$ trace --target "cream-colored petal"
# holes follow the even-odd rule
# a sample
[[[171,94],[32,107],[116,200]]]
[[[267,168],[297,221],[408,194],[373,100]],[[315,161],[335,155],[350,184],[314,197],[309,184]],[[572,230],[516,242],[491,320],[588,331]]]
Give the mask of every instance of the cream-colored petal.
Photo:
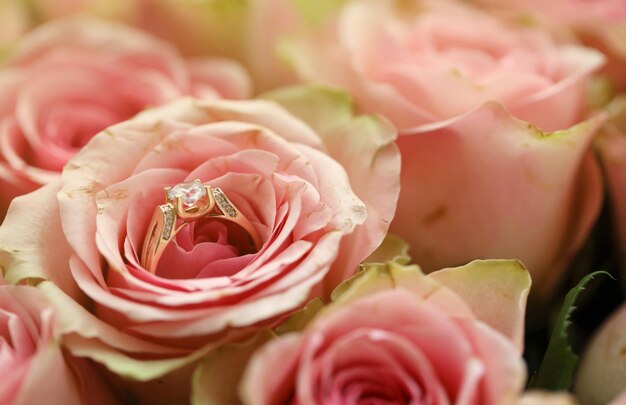
[[[226,345],[212,352],[199,363],[194,373],[192,383],[192,405],[229,405],[239,403],[238,386],[247,365],[254,352],[275,336],[272,332],[266,330],[261,332],[252,338],[242,343]]]
[[[436,280],[453,291],[463,299],[473,311],[478,318],[503,334],[516,343],[521,352],[523,348],[524,327],[526,304],[531,285],[531,279],[528,271],[521,262],[514,260],[476,260],[464,266],[453,268],[445,269],[431,273],[428,277]]]

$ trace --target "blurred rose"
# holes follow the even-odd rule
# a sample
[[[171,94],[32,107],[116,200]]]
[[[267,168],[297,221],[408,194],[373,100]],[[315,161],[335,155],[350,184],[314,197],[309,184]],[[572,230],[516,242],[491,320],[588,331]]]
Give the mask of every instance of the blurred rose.
[[[0,75],[0,219],[13,197],[33,190],[59,177],[59,173],[66,162],[97,133],[108,126],[129,118],[145,108],[163,104],[185,94],[208,98],[244,98],[250,94],[250,85],[243,69],[232,62],[216,59],[184,60],[167,44],[121,25],[93,20],[72,19],[51,23],[38,29],[22,40],[8,62],[8,66]]]
[[[382,113],[402,130],[455,117],[473,110],[490,100],[500,102],[516,117],[529,121],[545,130],[564,129],[580,121],[585,114],[585,84],[589,74],[602,64],[602,54],[579,46],[558,46],[547,32],[526,27],[507,25],[484,13],[457,3],[437,1],[424,1],[416,4],[394,0],[349,1],[340,11],[335,20],[325,26],[323,30],[310,30],[301,35],[293,34],[281,52],[302,79],[346,88],[354,95],[360,108],[368,112]]]
[[[8,269],[8,277],[15,282],[25,278],[50,279],[60,288],[45,289],[65,323],[69,350],[105,364],[110,370],[141,381],[151,380],[189,363],[222,343],[245,337],[258,328],[275,323],[323,289],[325,280],[332,286],[354,273],[358,263],[381,243],[393,215],[399,189],[399,154],[393,141],[396,135],[391,126],[373,117],[353,115],[349,102],[340,94],[297,87],[273,95],[296,115],[267,100],[245,102],[184,100],[143,113],[136,119],[111,127],[101,133],[68,163],[59,180],[14,202],[0,231],[0,244],[6,253],[0,265]],[[217,221],[196,221],[182,230],[164,253],[154,275],[141,268],[139,253],[154,209],[163,202],[163,187],[198,178],[222,189],[255,227],[264,243],[259,252],[252,252],[233,230]],[[188,385],[156,385],[168,393],[166,397],[151,389],[151,401],[184,400]],[[83,294],[90,299],[82,308]]]
[[[64,404],[107,404],[114,399],[95,373],[84,360],[73,359],[63,353],[57,342],[58,338],[55,331],[55,315],[41,292],[34,287],[24,286],[8,286],[0,279],[0,371],[3,377],[0,383],[0,403],[5,404],[21,405],[45,403]]]
[[[626,19],[626,10],[624,0],[553,0],[549,2],[538,0],[476,0],[475,3],[517,12],[524,11],[532,13],[537,13],[565,23],[589,23],[595,19],[601,18],[609,22],[613,22],[617,23],[622,22]]]
[[[309,5],[305,2],[287,2],[283,0],[242,1],[238,0],[32,0],[33,7],[43,20],[47,20],[72,15],[84,14],[126,22],[174,44],[181,53],[191,56],[204,55],[219,55],[237,60],[250,69],[257,91],[265,91],[286,84],[295,83],[294,77],[273,54],[281,35],[307,22],[308,17],[316,15],[319,5]],[[303,11],[305,16],[297,12]]]
[[[479,0],[478,2],[500,11],[507,18],[521,18],[527,22],[540,26],[567,40],[575,39],[587,45],[601,50],[608,58],[607,66],[601,71],[610,76],[619,89],[626,89],[626,73],[623,67],[626,62],[626,3],[622,0],[515,0]]]
[[[88,14],[100,17],[109,17],[122,20],[130,20],[135,15],[135,11],[145,0],[30,0],[30,6],[34,11],[38,18],[44,21],[72,16],[79,14]]]
[[[530,279],[522,264],[510,261],[475,262],[463,267],[442,270],[424,277],[416,266],[406,267],[392,263],[387,266],[372,266],[357,277],[332,305],[321,311],[302,333],[287,334],[269,343],[253,356],[242,382],[241,390],[243,403],[265,405],[290,403],[313,404],[370,403],[397,403],[514,404],[522,390],[525,379],[525,369],[521,356],[521,347],[512,341],[521,341],[526,296],[530,285]]]
[[[626,391],[619,400],[618,398],[626,386],[626,363],[623,358],[626,353],[626,306],[622,305],[608,319],[596,333],[586,350],[578,368],[574,387],[574,391],[583,405],[603,405],[607,404],[622,405],[626,402]]]
[[[590,143],[602,119],[594,119],[564,131],[544,133],[528,123],[515,119],[495,103],[487,105],[463,117],[436,126],[424,127],[410,136],[401,136],[398,142],[403,154],[402,175],[402,192],[392,230],[410,242],[412,257],[427,271],[458,264],[477,258],[517,258],[523,261],[532,274],[534,283],[533,296],[544,299],[557,284],[566,266],[586,238],[600,210],[603,193],[598,165],[588,152]]]
[[[387,0],[349,2],[318,31],[292,35],[281,48],[283,54],[303,79],[346,87],[355,97],[358,107],[366,111],[384,113],[402,132],[398,142],[403,156],[402,191],[392,230],[411,243],[411,255],[427,272],[479,258],[519,258],[529,267],[535,281],[534,294],[546,295],[556,284],[565,267],[585,239],[599,211],[602,194],[597,166],[588,154],[589,145],[600,122],[596,120],[570,130],[549,134],[540,131],[570,128],[586,115],[585,89],[589,76],[602,62],[602,54],[579,46],[558,46],[547,32],[521,26],[508,25],[486,14],[458,3],[425,1],[418,3]]]

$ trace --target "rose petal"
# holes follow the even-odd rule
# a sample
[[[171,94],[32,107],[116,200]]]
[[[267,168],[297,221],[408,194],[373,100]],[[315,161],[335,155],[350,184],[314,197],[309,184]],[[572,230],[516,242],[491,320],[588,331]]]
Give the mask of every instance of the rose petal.
[[[421,132],[399,138],[400,147],[412,158],[403,160],[403,191],[392,230],[407,240],[412,246],[411,256],[427,271],[486,257],[517,257],[530,269],[537,287],[534,294],[545,297],[555,286],[566,263],[588,232],[599,209],[602,198],[596,164],[588,156],[588,146],[603,118],[594,118],[567,131],[545,134],[511,116],[496,104],[488,104],[463,118],[427,128]],[[533,224],[533,231],[523,231],[529,224]],[[494,190],[507,190],[499,194],[494,198]],[[512,178],[517,179],[514,187],[509,186]]]
[[[478,318],[516,343],[521,352],[523,348],[526,300],[531,286],[531,280],[527,269],[518,261],[494,260],[490,261],[475,261],[465,266],[432,272],[429,278],[437,281],[453,291],[465,301]]]

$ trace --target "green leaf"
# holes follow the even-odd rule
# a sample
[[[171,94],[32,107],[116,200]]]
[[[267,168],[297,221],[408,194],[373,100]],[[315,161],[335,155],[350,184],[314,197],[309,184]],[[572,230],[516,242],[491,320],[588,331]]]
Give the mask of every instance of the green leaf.
[[[529,388],[536,389],[555,390],[564,390],[570,388],[573,373],[578,362],[578,357],[573,351],[567,340],[568,336],[567,332],[568,328],[571,323],[570,316],[576,308],[575,303],[580,293],[588,283],[590,281],[599,274],[605,274],[612,278],[610,274],[604,271],[596,271],[586,276],[572,289],[567,294],[561,308],[555,325],[551,335],[547,349],[538,372],[530,381]]]

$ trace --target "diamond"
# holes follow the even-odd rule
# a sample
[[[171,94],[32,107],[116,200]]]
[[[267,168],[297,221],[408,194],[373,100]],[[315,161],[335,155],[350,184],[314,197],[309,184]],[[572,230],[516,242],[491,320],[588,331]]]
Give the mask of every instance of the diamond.
[[[221,189],[217,188],[213,188],[212,191],[214,198],[221,210],[229,216],[233,218],[237,216],[237,212],[226,196]]]
[[[171,205],[167,204],[162,206],[161,207],[163,215],[164,225],[163,224],[162,238],[166,240],[171,236],[172,231],[174,223],[174,211]]]
[[[181,198],[182,203],[187,207],[192,207],[196,205],[196,203],[207,196],[206,188],[199,180],[195,180],[192,182],[188,182],[180,183],[173,187],[168,191],[168,198],[172,201],[176,199],[177,197]]]

